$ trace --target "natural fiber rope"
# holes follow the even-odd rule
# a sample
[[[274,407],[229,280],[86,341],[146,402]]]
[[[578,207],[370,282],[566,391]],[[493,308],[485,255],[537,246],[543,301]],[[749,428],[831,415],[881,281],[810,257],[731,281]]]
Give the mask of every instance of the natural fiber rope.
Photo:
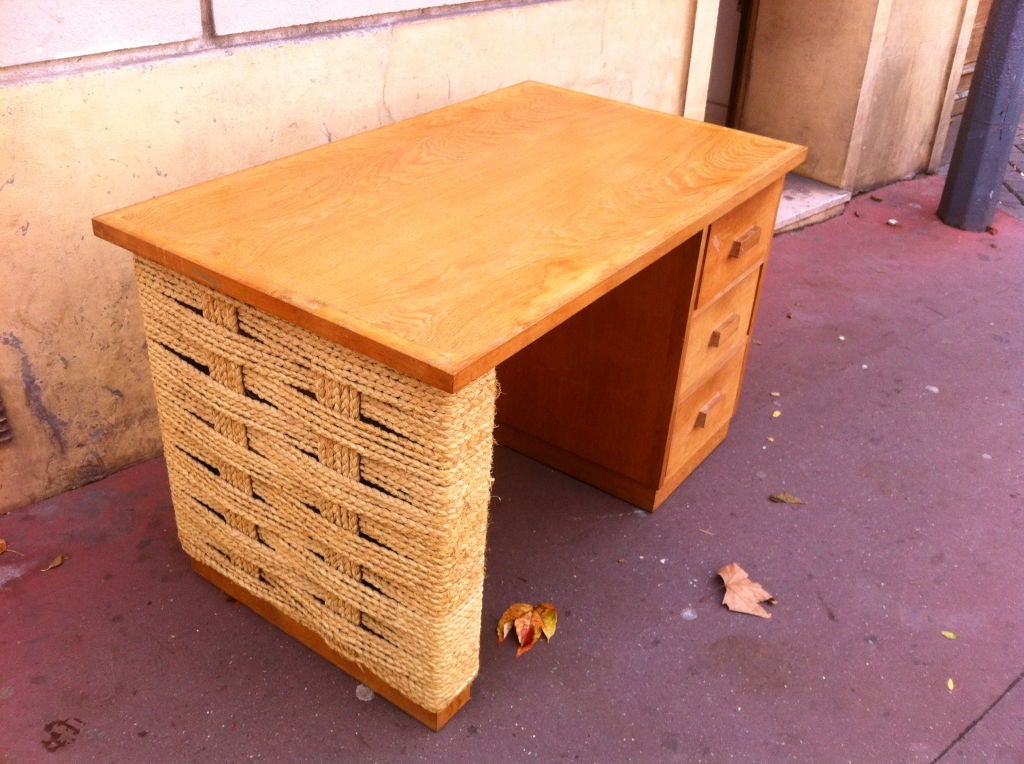
[[[320,635],[328,645],[428,711],[442,711],[477,674],[487,508],[490,496],[495,379],[492,371],[453,396],[148,261],[135,259],[179,536],[188,554]]]

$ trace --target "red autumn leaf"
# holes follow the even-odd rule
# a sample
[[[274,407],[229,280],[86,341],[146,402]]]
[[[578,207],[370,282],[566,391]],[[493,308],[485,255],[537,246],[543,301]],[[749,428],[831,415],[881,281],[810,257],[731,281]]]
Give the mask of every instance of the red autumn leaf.
[[[522,616],[515,621],[517,637],[520,645],[516,654],[517,658],[530,649],[539,641],[542,633],[543,625],[540,616],[532,608],[529,613]]]
[[[553,604],[545,602],[535,607],[525,603],[516,603],[508,607],[499,620],[497,630],[499,644],[503,641],[514,628],[519,645],[516,656],[520,656],[538,643],[542,635],[549,640],[555,632],[557,624],[557,610]]]
[[[758,603],[765,602],[775,605],[776,599],[762,587],[759,583],[752,581],[746,571],[736,563],[732,563],[719,569],[717,573],[723,580],[726,591],[723,600],[723,604],[732,611],[750,614],[769,619],[772,615]]]

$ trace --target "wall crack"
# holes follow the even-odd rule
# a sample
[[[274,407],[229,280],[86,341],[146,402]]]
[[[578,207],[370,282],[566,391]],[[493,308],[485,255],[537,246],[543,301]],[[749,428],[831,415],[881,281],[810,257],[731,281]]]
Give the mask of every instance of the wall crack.
[[[11,348],[18,354],[20,361],[20,374],[24,389],[28,409],[48,430],[52,439],[63,454],[67,449],[64,432],[68,423],[53,412],[49,410],[43,401],[43,390],[33,370],[31,362],[23,347],[21,339],[11,332],[4,332],[0,337],[0,343]]]

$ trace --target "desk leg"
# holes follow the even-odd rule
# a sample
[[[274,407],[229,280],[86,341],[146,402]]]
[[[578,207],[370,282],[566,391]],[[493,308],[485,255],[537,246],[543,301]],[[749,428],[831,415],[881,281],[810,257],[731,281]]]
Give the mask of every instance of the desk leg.
[[[137,261],[137,273],[179,538],[198,572],[432,728],[442,726],[469,697],[469,687],[478,670],[487,511],[490,497],[495,384],[493,371],[454,394],[445,393],[153,264]]]

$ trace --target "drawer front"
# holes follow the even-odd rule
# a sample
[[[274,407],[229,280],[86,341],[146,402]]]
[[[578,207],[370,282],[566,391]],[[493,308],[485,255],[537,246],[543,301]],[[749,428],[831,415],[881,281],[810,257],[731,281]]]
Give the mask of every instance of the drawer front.
[[[682,396],[676,403],[669,446],[667,474],[673,474],[694,453],[700,450],[717,432],[720,428],[728,423],[735,409],[739,393],[744,352],[741,348],[735,352],[732,358],[702,384]]]
[[[767,255],[773,231],[779,196],[782,187],[780,181],[751,198],[710,225],[703,271],[697,305],[702,308],[716,298],[725,288]]]
[[[745,345],[749,334],[756,296],[762,269],[758,267],[716,300],[693,313],[687,338],[682,370],[684,389],[688,387],[706,374],[723,359]]]

